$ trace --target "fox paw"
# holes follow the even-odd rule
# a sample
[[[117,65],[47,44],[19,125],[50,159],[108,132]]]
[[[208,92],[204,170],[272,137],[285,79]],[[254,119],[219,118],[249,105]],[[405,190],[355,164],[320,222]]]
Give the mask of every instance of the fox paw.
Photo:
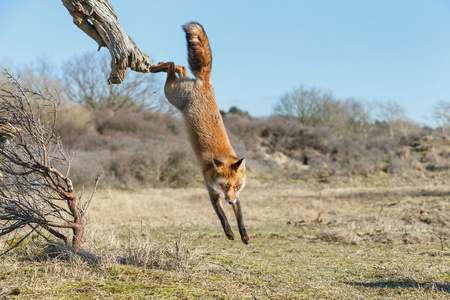
[[[234,235],[232,231],[231,230],[227,232],[226,235],[229,240],[234,240]]]
[[[241,236],[241,239],[244,244],[248,244],[249,243],[249,239],[248,235],[243,235],[245,236]]]

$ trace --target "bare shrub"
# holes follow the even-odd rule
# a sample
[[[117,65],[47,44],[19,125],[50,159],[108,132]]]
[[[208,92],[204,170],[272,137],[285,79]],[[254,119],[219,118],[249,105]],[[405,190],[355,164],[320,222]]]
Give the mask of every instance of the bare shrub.
[[[185,149],[177,149],[169,153],[166,159],[163,167],[160,174],[159,180],[164,183],[172,187],[184,187],[192,185],[198,185],[199,177],[195,175],[199,172],[195,159],[189,150],[189,152]]]
[[[433,170],[443,169],[445,164],[444,160],[441,158],[436,149],[436,147],[432,147],[425,155],[423,161],[426,165],[426,169],[430,170],[435,171]]]
[[[55,128],[56,133],[60,136],[65,146],[69,149],[79,149],[83,147],[84,142],[88,136],[96,136],[97,132],[95,129],[93,116],[92,112],[76,103],[63,103],[58,110],[58,119]]]
[[[0,146],[0,154],[3,158],[0,168],[2,175],[0,182],[0,236],[8,237],[10,233],[16,234],[20,231],[24,233],[20,240],[11,244],[7,244],[11,249],[15,247],[33,232],[41,233],[42,229],[69,244],[69,236],[60,230],[68,229],[72,231],[72,244],[77,250],[80,245],[84,230],[83,217],[92,199],[93,194],[88,202],[82,205],[81,196],[76,196],[72,181],[69,176],[71,158],[63,148],[60,138],[55,133],[55,124],[59,99],[48,91],[46,96],[39,92],[33,92],[22,87],[19,82],[8,74],[9,80],[0,85],[0,124],[8,124],[13,130],[7,145],[3,142]],[[50,124],[42,123],[41,117],[46,112],[50,115],[46,118],[54,121]]]
[[[166,113],[147,111],[138,112],[131,110],[120,110],[116,112],[109,109],[101,109],[92,113],[94,132],[89,131],[86,135],[82,135],[73,143],[80,159],[75,158],[72,173],[75,182],[85,185],[89,183],[90,171],[95,167],[104,171],[103,184],[112,188],[129,189],[161,186],[184,187],[192,184],[197,185],[199,180],[201,180],[195,158],[189,145],[182,121],[173,115]]]
[[[106,173],[111,175],[113,180],[107,183],[114,187],[125,188],[132,188],[150,186],[155,186],[160,176],[160,173],[162,161],[158,161],[156,152],[142,151],[133,152],[129,151],[122,151],[120,152],[115,152],[110,154],[110,159],[106,161],[104,166]]]
[[[338,138],[328,127],[309,127],[303,125],[293,118],[274,116],[265,120],[244,118],[226,115],[225,122],[231,132],[230,136],[236,139],[240,139],[246,153],[257,161],[263,161],[266,165],[271,161],[277,164],[270,164],[270,171],[275,174],[283,174],[290,178],[305,178],[309,177],[326,178],[332,176],[346,176],[359,175],[368,176],[381,170],[384,157],[389,149],[396,149],[396,144],[389,139],[392,145],[386,149],[380,149],[378,145],[372,145],[368,139],[361,134],[348,134]],[[238,146],[240,141],[234,141]]]
[[[110,174],[107,173],[104,167],[105,161],[109,160],[109,152],[105,151],[80,151],[76,151],[72,160],[71,167],[71,178],[74,185],[75,186],[85,187],[90,189],[92,186],[94,177],[97,171],[103,171],[102,186],[107,185],[111,181]]]
[[[126,136],[136,136],[142,139],[158,137],[174,136],[178,135],[185,136],[183,125],[182,121],[171,114],[158,112],[148,111],[138,112],[126,109],[115,112],[109,109],[103,109],[94,112],[95,122],[98,132],[104,135],[114,135],[118,133],[126,134]]]
[[[348,133],[338,136],[329,127],[311,127],[303,125],[294,118],[277,116],[260,119],[227,114],[224,118],[231,139],[238,147],[239,151],[250,158],[249,171],[254,166],[260,176],[273,178],[280,175],[285,178],[298,179],[316,178],[320,180],[328,180],[332,177],[370,176],[382,172],[402,176],[418,176],[425,166],[430,170],[447,168],[450,164],[449,155],[450,151],[443,150],[431,152],[434,144],[445,145],[445,139],[431,136],[424,138],[429,132],[405,121],[401,124],[409,124],[403,135],[397,134],[392,139],[389,133],[390,128],[387,122],[361,125],[361,133]],[[427,154],[410,154],[414,152],[423,151]]]
[[[96,119],[101,123],[97,123],[97,129],[101,134],[111,131],[131,133],[135,133],[139,131],[143,131],[144,129],[141,123],[141,114],[132,111],[124,110],[114,113],[107,109],[102,111],[103,118],[100,120]]]
[[[110,152],[107,157],[102,162],[105,175],[105,183],[111,187],[122,188],[126,188],[159,187],[163,186],[178,187],[185,187],[189,185],[198,185],[201,180],[195,158],[186,141],[184,147],[177,147],[174,145],[166,145],[159,143],[155,145],[150,145],[145,148],[139,148],[133,151],[127,150]]]
[[[434,105],[433,110],[433,116],[434,120],[438,123],[441,128],[442,132],[445,136],[449,134],[448,130],[450,123],[450,102],[446,101],[439,101],[438,103]]]
[[[333,116],[340,113],[339,104],[332,96],[330,92],[326,92],[318,88],[308,88],[304,86],[300,86],[300,87],[284,95],[274,108],[275,113],[281,115],[292,116],[298,119],[303,124],[312,126],[325,125],[329,122],[332,123]]]

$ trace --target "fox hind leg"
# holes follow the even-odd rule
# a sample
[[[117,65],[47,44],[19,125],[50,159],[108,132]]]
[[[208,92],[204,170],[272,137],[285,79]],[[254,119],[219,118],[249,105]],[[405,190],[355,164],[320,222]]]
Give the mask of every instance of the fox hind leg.
[[[173,66],[175,67],[175,73],[177,73],[180,79],[181,78],[188,78],[186,67],[177,65]]]
[[[175,66],[173,62],[166,62],[168,63],[159,62],[158,65],[155,65],[150,68],[150,72],[153,73],[166,72],[167,74],[167,78],[166,82],[171,82],[177,79],[177,78],[175,74]]]
[[[173,62],[162,63],[164,62],[159,62],[158,65],[152,66],[150,70],[153,73],[166,72],[168,73],[167,77],[168,76],[167,80],[170,81],[178,78],[174,75],[177,74],[179,78],[188,78],[186,67],[182,66],[176,65],[175,66]]]

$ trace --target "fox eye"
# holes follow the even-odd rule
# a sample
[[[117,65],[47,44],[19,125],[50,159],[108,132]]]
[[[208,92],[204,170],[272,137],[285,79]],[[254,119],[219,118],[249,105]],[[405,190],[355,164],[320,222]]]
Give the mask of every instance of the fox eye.
[[[235,191],[236,191],[240,189],[241,185],[237,185],[234,187]]]
[[[228,185],[224,184],[220,184],[220,186],[223,190],[227,190],[228,189]]]

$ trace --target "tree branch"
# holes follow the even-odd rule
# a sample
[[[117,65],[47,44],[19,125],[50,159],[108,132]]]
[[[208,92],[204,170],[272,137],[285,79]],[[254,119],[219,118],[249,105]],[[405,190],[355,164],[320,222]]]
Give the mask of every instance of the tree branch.
[[[100,48],[103,47],[108,47],[111,57],[111,72],[108,80],[108,84],[120,84],[124,79],[127,67],[137,72],[148,73],[154,64],[145,53],[144,55],[135,43],[125,32],[119,24],[117,16],[108,0],[62,0],[63,4],[67,8],[73,19],[74,24],[89,36],[96,41]]]

